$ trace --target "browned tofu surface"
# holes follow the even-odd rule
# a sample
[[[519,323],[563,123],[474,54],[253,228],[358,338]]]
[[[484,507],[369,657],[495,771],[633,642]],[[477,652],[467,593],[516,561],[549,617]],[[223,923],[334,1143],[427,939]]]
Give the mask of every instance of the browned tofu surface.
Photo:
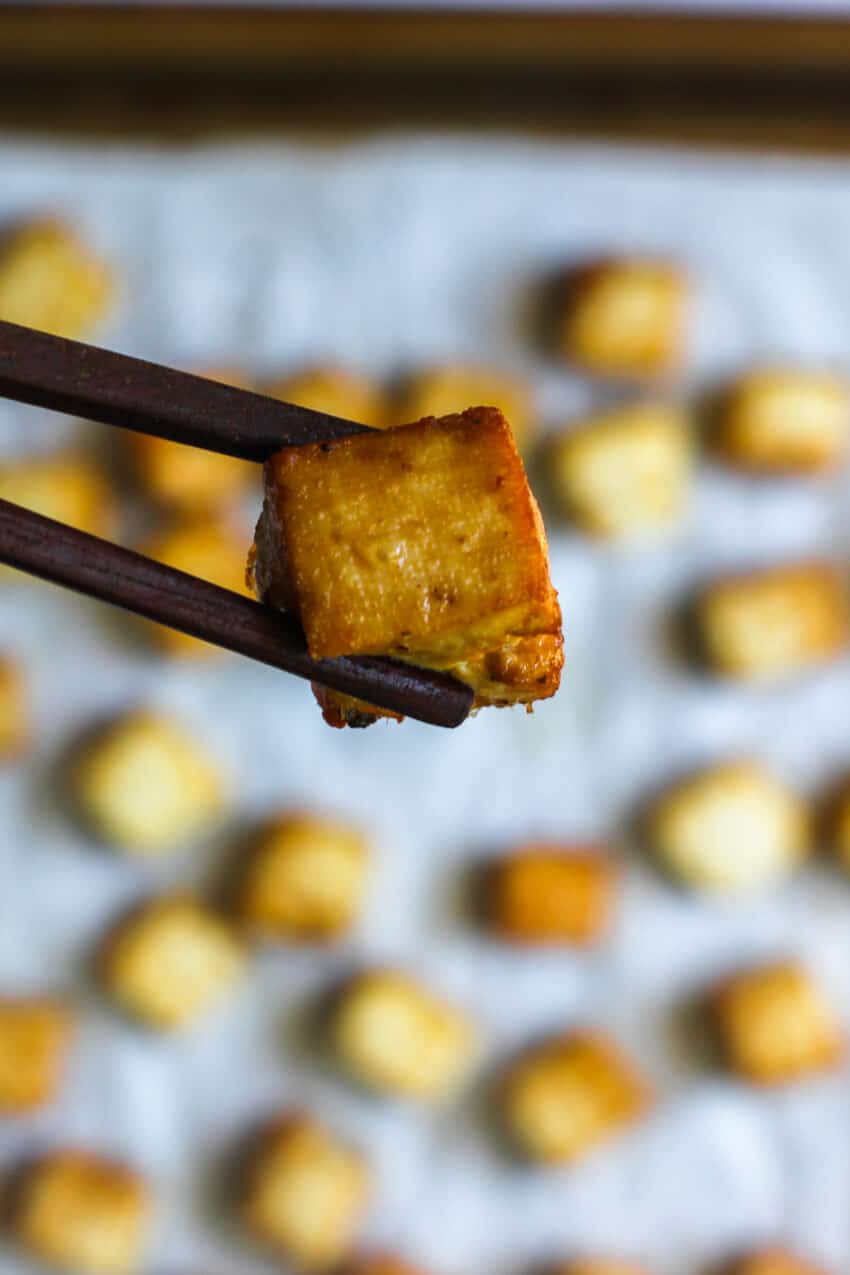
[[[485,893],[486,925],[494,934],[508,941],[523,944],[589,944],[604,931],[611,913],[616,886],[616,872],[612,863],[600,854],[569,847],[532,846],[513,853],[490,867],[487,876]]]
[[[828,563],[812,561],[773,567],[719,579],[705,587],[697,600],[694,617],[704,659],[720,674],[743,679],[764,680],[784,677],[835,657],[847,643],[850,626],[847,589],[840,572]]]
[[[145,1182],[125,1165],[84,1151],[64,1149],[43,1156],[28,1171],[18,1191],[14,1209],[13,1228],[19,1243],[36,1261],[80,1275],[132,1275],[141,1268],[152,1206]]]
[[[720,1042],[729,1066],[744,1078],[760,1085],[776,1085],[795,1081],[837,1065],[845,1055],[844,1039],[836,1016],[818,987],[803,968],[791,962],[782,962],[732,976],[714,992],[711,1001]]]
[[[0,997],[0,1116],[35,1110],[51,1100],[59,1084],[73,1028],[72,1015],[63,1007],[51,1001]]]
[[[683,272],[670,262],[631,258],[609,259],[591,263],[573,272],[568,280],[560,331],[561,351],[568,360],[596,375],[625,379],[651,377],[670,371],[680,362],[684,340],[689,287]]]
[[[22,672],[16,663],[0,656],[0,762],[11,760],[19,756],[25,749],[29,739],[29,717]]]
[[[527,1158],[547,1163],[570,1163],[594,1149],[597,1145],[642,1117],[652,1100],[649,1088],[616,1044],[600,1032],[577,1031],[551,1039],[530,1049],[511,1069],[505,1079],[502,1096],[503,1122],[513,1144]]]
[[[787,1249],[774,1247],[760,1250],[735,1258],[721,1267],[717,1275],[826,1275],[821,1267],[803,1259]]]
[[[273,605],[298,611],[314,658],[354,654],[383,654],[451,672],[476,690],[476,705],[528,703],[556,692],[563,658],[560,609],[549,578],[547,548],[542,523],[508,425],[498,411],[484,408],[340,441],[282,450],[266,464],[266,506],[257,531],[256,584],[261,597]]]

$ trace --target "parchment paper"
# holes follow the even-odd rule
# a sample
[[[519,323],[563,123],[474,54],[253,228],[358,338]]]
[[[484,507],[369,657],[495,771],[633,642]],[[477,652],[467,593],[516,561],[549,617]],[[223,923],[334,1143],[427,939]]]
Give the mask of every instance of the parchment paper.
[[[848,549],[847,482],[752,484],[702,468],[691,522],[664,544],[635,551],[595,548],[549,519],[554,574],[566,615],[567,663],[562,694],[533,714],[488,712],[453,734],[409,724],[336,734],[323,726],[305,685],[235,658],[199,668],[163,664],[129,641],[107,611],[40,585],[0,588],[0,635],[28,667],[38,743],[29,763],[0,773],[0,986],[71,989],[84,1004],[83,1030],[61,1101],[43,1116],[0,1126],[0,1168],[36,1146],[77,1140],[136,1162],[154,1181],[160,1206],[150,1271],[232,1275],[269,1269],[231,1232],[217,1187],[235,1139],[256,1118],[281,1103],[306,1103],[363,1145],[375,1166],[377,1191],[366,1234],[447,1275],[523,1271],[538,1259],[585,1250],[629,1254],[673,1275],[763,1238],[789,1240],[842,1271],[850,1262],[850,1084],[844,1075],[767,1098],[707,1072],[676,1034],[677,1009],[703,984],[739,962],[787,952],[807,959],[850,1024],[850,884],[814,865],[771,894],[725,906],[685,895],[660,881],[620,834],[646,789],[687,765],[752,750],[809,793],[850,765],[850,663],[776,691],[727,690],[678,667],[664,640],[664,618],[689,586],[717,568],[822,552],[844,558]],[[542,418],[552,427],[599,400],[598,390],[543,360],[528,339],[528,313],[537,283],[555,266],[597,251],[668,253],[686,263],[697,289],[687,386],[694,390],[753,358],[800,358],[850,367],[850,170],[846,166],[461,139],[399,137],[347,149],[282,147],[191,150],[60,149],[17,143],[0,147],[0,218],[56,207],[78,223],[119,272],[122,296],[103,343],[186,366],[236,362],[263,374],[328,356],[386,377],[407,364],[470,356],[503,363],[535,377]],[[209,886],[232,854],[236,834],[260,814],[294,802],[338,811],[364,823],[376,846],[367,914],[352,941],[333,951],[263,950],[238,994],[189,1035],[163,1040],[132,1030],[99,1001],[85,973],[91,948],[106,922],[139,893],[178,881]],[[56,799],[55,773],[70,742],[94,717],[143,701],[180,713],[228,768],[235,801],[225,825],[198,850],[151,866],[117,858],[86,842]],[[357,1095],[316,1065],[299,1029],[306,1011],[340,973],[372,959],[402,962],[471,1009],[486,1041],[477,1081],[451,1111],[429,1114]],[[645,1125],[568,1172],[538,1173],[507,1164],[490,1137],[482,1094],[501,1058],[539,1032],[584,1021],[612,1029],[658,1084],[659,1106]],[[503,951],[474,934],[459,903],[465,869],[479,858],[539,835],[614,840],[624,860],[624,895],[612,939],[587,955]],[[73,428],[42,413],[2,405],[0,441],[5,452],[45,448]],[[26,1271],[22,1258],[0,1249],[1,1275]]]

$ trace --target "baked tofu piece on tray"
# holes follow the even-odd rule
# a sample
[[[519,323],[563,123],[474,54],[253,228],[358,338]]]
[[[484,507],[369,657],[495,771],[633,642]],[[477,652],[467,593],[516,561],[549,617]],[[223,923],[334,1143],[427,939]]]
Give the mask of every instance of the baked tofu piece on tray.
[[[560,607],[550,579],[545,531],[508,423],[496,408],[473,408],[465,412],[336,441],[282,449],[265,464],[265,506],[257,529],[253,570],[256,590],[262,601],[300,615],[311,657],[321,659],[349,655],[381,655],[450,673],[475,690],[474,707],[532,704],[557,692],[563,660]],[[329,724],[369,725],[381,711],[336,693],[323,692],[320,701]]]

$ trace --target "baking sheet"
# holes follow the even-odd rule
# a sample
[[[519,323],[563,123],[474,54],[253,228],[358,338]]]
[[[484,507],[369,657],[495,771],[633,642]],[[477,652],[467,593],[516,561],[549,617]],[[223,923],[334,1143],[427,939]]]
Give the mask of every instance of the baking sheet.
[[[580,1251],[621,1252],[678,1275],[743,1244],[780,1237],[843,1270],[850,1258],[850,1083],[846,1074],[767,1097],[708,1073],[684,1051],[674,1029],[677,1009],[696,988],[739,962],[790,951],[809,961],[850,1023],[850,886],[815,865],[778,890],[735,906],[684,896],[657,879],[621,834],[646,789],[685,766],[751,750],[810,793],[850,764],[850,662],[776,691],[721,688],[678,667],[664,639],[664,618],[689,586],[717,568],[822,552],[844,558],[848,548],[847,481],[755,484],[701,469],[691,521],[662,546],[627,551],[593,547],[549,519],[553,568],[566,616],[567,664],[562,694],[533,714],[488,712],[452,734],[409,723],[357,732],[328,731],[303,684],[234,658],[199,668],[163,664],[124,639],[109,612],[40,585],[0,589],[0,634],[27,666],[35,703],[37,749],[27,765],[0,772],[0,986],[71,988],[85,1006],[83,1033],[61,1102],[37,1118],[0,1126],[0,1169],[34,1147],[74,1139],[131,1159],[152,1177],[160,1204],[151,1270],[229,1275],[270,1269],[231,1232],[217,1187],[235,1140],[254,1119],[281,1103],[307,1103],[368,1149],[378,1181],[367,1237],[400,1249],[437,1273],[525,1271],[535,1260]],[[498,361],[534,376],[542,419],[551,427],[599,400],[592,386],[541,359],[528,336],[532,297],[553,266],[599,251],[669,253],[685,262],[698,288],[686,388],[695,389],[753,358],[804,358],[850,368],[850,167],[496,141],[404,137],[346,148],[75,149],[11,143],[0,148],[0,219],[55,206],[77,222],[118,269],[122,296],[103,343],[186,366],[238,363],[263,374],[328,356],[386,377],[407,364],[466,357]],[[356,936],[337,949],[260,952],[239,994],[193,1033],[171,1040],[140,1034],[108,1012],[86,980],[87,956],[106,922],[139,893],[176,882],[213,883],[245,824],[289,803],[336,810],[364,823],[377,847],[368,907]],[[197,852],[150,866],[98,851],[71,825],[56,796],[55,773],[72,739],[95,717],[141,701],[179,712],[229,768],[235,800],[226,824]],[[471,1008],[487,1043],[478,1082],[452,1110],[435,1115],[361,1097],[316,1066],[300,1030],[306,1010],[342,972],[374,959],[401,962]],[[541,1030],[595,1021],[616,1033],[659,1086],[659,1107],[645,1125],[567,1172],[525,1171],[503,1161],[490,1138],[481,1091],[497,1062]],[[620,916],[610,941],[585,955],[504,951],[473,933],[458,903],[464,871],[481,857],[539,835],[614,840],[626,868]],[[48,446],[72,427],[45,414],[2,404],[0,444],[6,453]],[[21,1257],[0,1247],[1,1275],[26,1271]]]

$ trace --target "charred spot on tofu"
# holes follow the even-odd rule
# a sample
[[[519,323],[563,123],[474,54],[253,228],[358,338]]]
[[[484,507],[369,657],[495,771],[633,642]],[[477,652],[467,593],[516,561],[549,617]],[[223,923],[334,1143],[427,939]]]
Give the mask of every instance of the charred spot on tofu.
[[[556,693],[563,659],[560,607],[549,574],[545,532],[509,427],[497,409],[477,408],[455,415],[326,443],[284,449],[265,464],[266,499],[256,536],[253,575],[259,597],[271,605],[299,613],[311,655],[318,659],[360,654],[382,655],[449,672],[475,690],[475,707],[530,703]],[[334,724],[358,723],[377,714],[372,707],[332,692],[322,694],[324,714]]]

